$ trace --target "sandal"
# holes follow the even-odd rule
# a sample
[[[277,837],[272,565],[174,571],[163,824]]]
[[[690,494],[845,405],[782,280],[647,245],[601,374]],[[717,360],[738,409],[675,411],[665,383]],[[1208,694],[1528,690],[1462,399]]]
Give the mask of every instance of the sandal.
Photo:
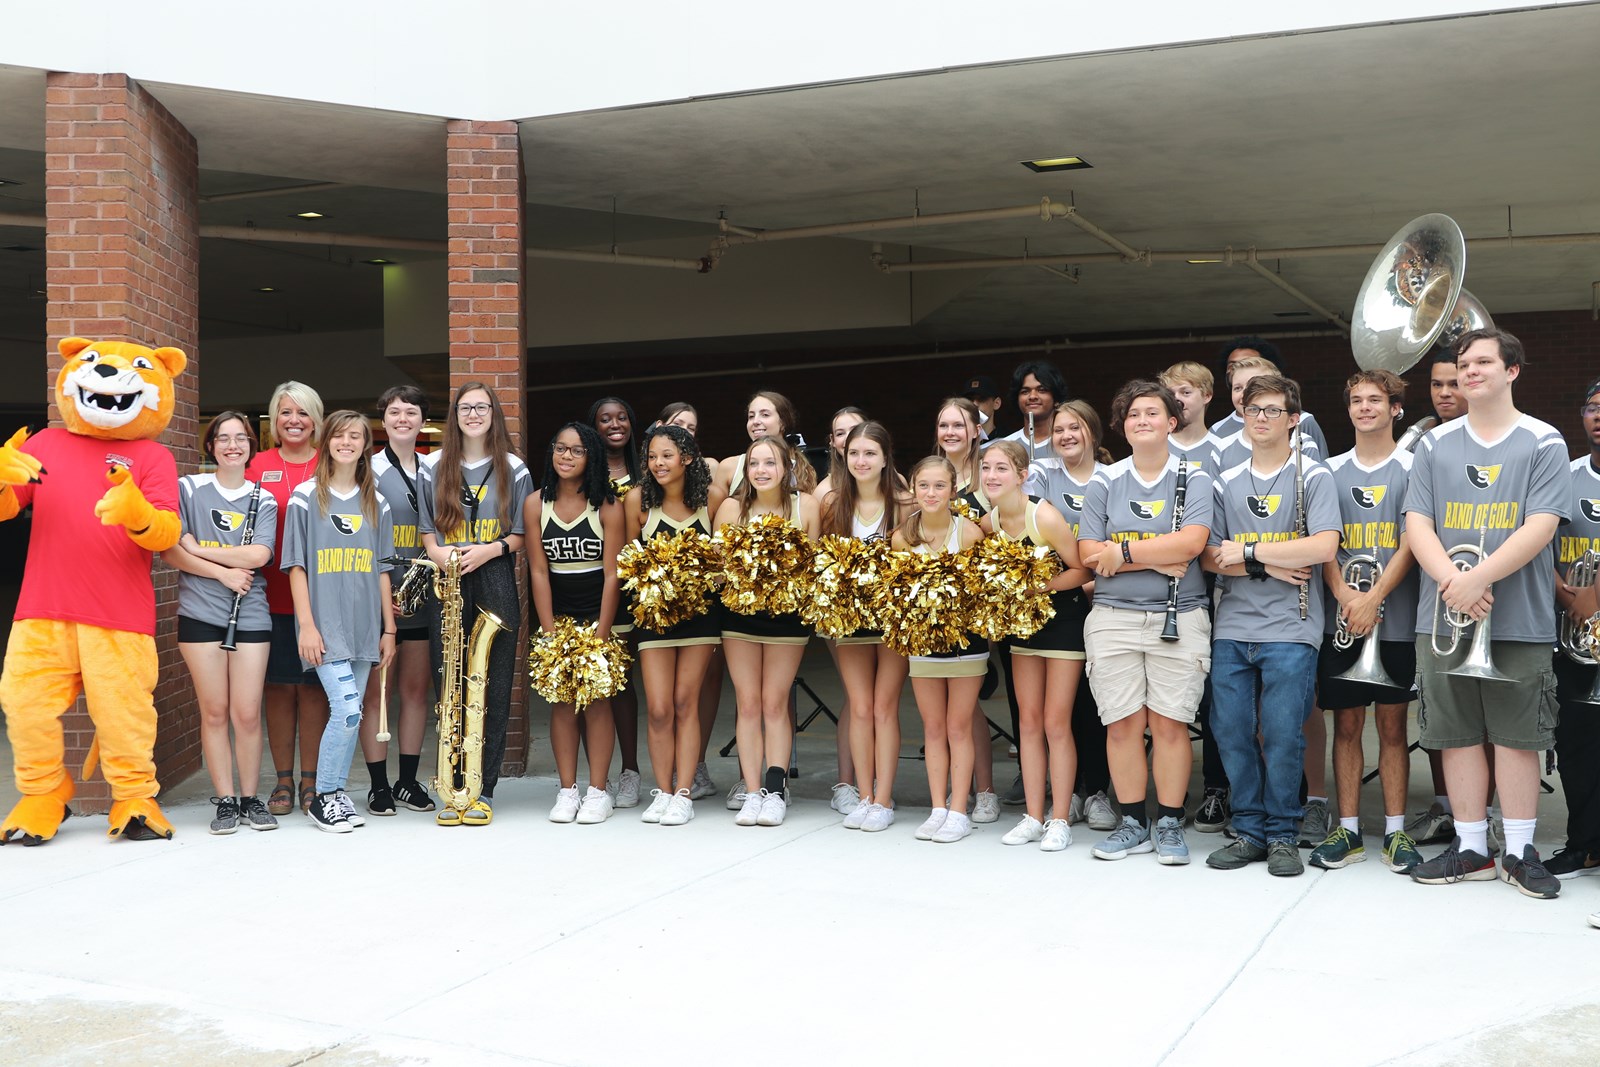
[[[436,817],[436,824],[443,826],[462,826],[461,812],[447,804],[438,810]]]
[[[275,816],[288,815],[293,806],[293,769],[289,771],[276,771],[277,783],[269,796],[267,807],[269,812]]]
[[[468,825],[487,826],[492,820],[492,809],[489,799],[480,797],[464,812],[460,814],[463,824]]]
[[[312,771],[308,773],[303,771],[300,777],[301,783],[299,793],[300,805],[302,812],[309,812],[313,801],[316,795],[316,772]]]

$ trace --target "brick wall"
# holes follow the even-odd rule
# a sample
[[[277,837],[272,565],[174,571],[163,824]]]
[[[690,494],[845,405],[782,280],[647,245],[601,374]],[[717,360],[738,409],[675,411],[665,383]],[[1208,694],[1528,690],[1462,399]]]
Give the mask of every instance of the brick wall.
[[[556,361],[536,352],[532,379],[541,383],[616,377],[616,385],[545,389],[530,394],[529,435],[541,445],[564,420],[583,417],[594,399],[613,392],[626,398],[646,425],[667,402],[686,399],[700,410],[700,439],[707,453],[721,458],[745,446],[744,404],[756,388],[774,388],[795,402],[808,443],[823,444],[832,412],[848,404],[860,405],[890,427],[902,465],[930,451],[937,405],[972,375],[987,374],[1005,391],[1014,368],[1026,359],[1049,358],[1064,372],[1072,395],[1084,397],[1104,414],[1117,387],[1132,378],[1152,375],[1177,361],[1196,360],[1215,369],[1217,344],[1207,342],[1070,349],[1046,356],[1043,352],[874,364],[874,356],[900,354],[895,350],[757,352],[710,356],[678,356],[648,360],[570,351]],[[1496,323],[1524,340],[1531,363],[1515,388],[1519,407],[1559,428],[1581,453],[1583,446],[1575,410],[1583,387],[1600,373],[1600,327],[1585,310],[1496,315]],[[1350,448],[1354,436],[1342,408],[1341,389],[1355,366],[1345,337],[1292,337],[1276,342],[1303,390],[1306,409],[1316,413],[1336,452]],[[626,378],[685,374],[725,367],[784,366],[812,359],[835,359],[859,357],[860,368],[720,374],[629,383]],[[1407,373],[1408,387],[1406,423],[1430,413],[1426,365]],[[1020,423],[1013,407],[1000,413],[1000,430],[1011,433]],[[1219,396],[1208,410],[1213,422],[1228,411],[1227,396]],[[1107,444],[1116,455],[1127,454],[1118,434],[1107,428]],[[944,347],[981,347],[976,343]]]
[[[58,365],[56,343],[65,336],[128,341],[155,347],[170,345],[186,351],[190,366],[176,381],[176,405],[171,425],[162,440],[175,452],[181,474],[193,471],[197,465],[198,335],[198,159],[195,139],[156,99],[123,74],[50,73],[45,99],[47,320],[48,344],[46,391],[51,395]],[[176,639],[176,572],[158,564],[155,570],[158,604],[157,644],[162,668],[155,698],[159,714],[156,754],[159,779],[173,784],[200,767],[198,714],[189,677],[179,657]],[[80,765],[93,733],[81,700],[65,720],[68,768]],[[110,798],[104,781],[79,785],[78,806],[89,811],[108,811]]]
[[[525,401],[524,180],[520,139],[516,123],[454,120],[447,123],[448,285],[451,395],[466,381],[481,381],[492,389],[501,405],[514,446],[526,453],[523,418]],[[503,774],[509,777],[526,773],[528,736],[526,676],[519,666],[513,690]],[[519,651],[526,647],[527,606],[524,598],[516,639]],[[519,589],[527,589],[525,567],[519,554]]]

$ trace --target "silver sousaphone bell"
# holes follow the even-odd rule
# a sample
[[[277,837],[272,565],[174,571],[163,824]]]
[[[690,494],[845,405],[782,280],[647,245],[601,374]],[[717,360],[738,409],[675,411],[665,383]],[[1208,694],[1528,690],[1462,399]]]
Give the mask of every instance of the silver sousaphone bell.
[[[1484,305],[1463,288],[1466,265],[1466,241],[1457,223],[1448,216],[1434,212],[1406,223],[1388,242],[1372,264],[1360,288],[1351,318],[1351,345],[1356,362],[1363,370],[1386,369],[1400,375],[1420,361],[1436,345],[1449,353],[1460,336],[1469,331],[1494,326]]]
[[[1402,685],[1387,674],[1381,662],[1378,630],[1383,620],[1383,609],[1380,604],[1376,621],[1371,632],[1362,639],[1362,647],[1357,659],[1351,667],[1333,678],[1339,680],[1395,689],[1408,689],[1409,685]],[[1372,554],[1357,554],[1350,557],[1342,569],[1342,576],[1347,585],[1359,592],[1370,590],[1380,579],[1384,569],[1380,561]],[[1332,639],[1334,647],[1342,651],[1347,650],[1357,639],[1351,634],[1343,613],[1339,611],[1334,635]]]

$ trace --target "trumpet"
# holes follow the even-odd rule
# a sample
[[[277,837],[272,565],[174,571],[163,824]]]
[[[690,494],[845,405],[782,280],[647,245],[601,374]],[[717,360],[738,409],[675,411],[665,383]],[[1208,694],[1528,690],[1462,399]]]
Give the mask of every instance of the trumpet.
[[[1384,619],[1384,607],[1380,604],[1372,631],[1366,636],[1356,662],[1335,679],[1390,688],[1406,688],[1386,673],[1379,656],[1378,629]],[[1348,559],[1341,572],[1342,579],[1351,588],[1359,592],[1366,592],[1376,586],[1384,571],[1382,563],[1373,554],[1355,554]],[[1332,642],[1335,648],[1342,651],[1348,650],[1357,640],[1350,632],[1346,618],[1339,612]]]
[[[1441,672],[1447,675],[1495,681],[1512,682],[1516,680],[1499,671],[1492,660],[1489,614],[1476,624],[1466,657],[1456,668]],[[1447,657],[1457,652],[1464,631],[1475,624],[1470,614],[1445,607],[1441,595],[1436,598],[1431,643],[1434,656]],[[1477,545],[1465,543],[1446,549],[1456,568],[1463,573],[1482,563],[1487,555],[1485,550],[1486,526],[1480,526],[1480,539]],[[1441,644],[1439,626],[1441,614],[1450,631],[1449,640]],[[1458,556],[1472,556],[1471,561],[1454,559]]]
[[[1564,611],[1560,618],[1559,645],[1570,660],[1583,666],[1594,666],[1600,663],[1595,654],[1600,648],[1600,612],[1581,623],[1575,621]],[[1567,584],[1576,587],[1592,587],[1600,568],[1600,554],[1586,550],[1572,565],[1567,573]],[[1596,671],[1587,694],[1576,700],[1581,703],[1600,706],[1600,671]]]

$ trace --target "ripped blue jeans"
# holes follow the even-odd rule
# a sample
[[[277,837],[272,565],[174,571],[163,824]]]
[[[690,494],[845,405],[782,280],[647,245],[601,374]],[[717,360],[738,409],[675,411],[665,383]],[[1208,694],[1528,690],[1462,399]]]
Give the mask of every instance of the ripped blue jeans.
[[[342,660],[323,664],[314,669],[326,693],[329,705],[329,717],[320,742],[316,783],[317,793],[326,793],[344,788],[358,739],[364,693],[373,664],[366,661]]]

